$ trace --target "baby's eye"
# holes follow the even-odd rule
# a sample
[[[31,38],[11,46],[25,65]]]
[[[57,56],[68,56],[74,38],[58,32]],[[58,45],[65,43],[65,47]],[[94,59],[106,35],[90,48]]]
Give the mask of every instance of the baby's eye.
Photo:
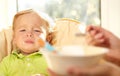
[[[21,32],[27,31],[24,29],[20,29],[22,30],[18,30]]]
[[[43,31],[39,30],[33,30],[36,32],[40,32],[41,33]]]

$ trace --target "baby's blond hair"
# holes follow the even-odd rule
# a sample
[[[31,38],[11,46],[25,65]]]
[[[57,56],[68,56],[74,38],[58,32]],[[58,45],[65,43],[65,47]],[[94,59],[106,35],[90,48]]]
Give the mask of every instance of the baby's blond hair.
[[[27,10],[26,10],[18,12],[14,17],[13,22],[13,32],[14,30],[16,25],[15,24],[16,21],[18,17],[22,16],[23,15],[33,13],[39,16],[41,20],[41,25],[45,28],[47,33],[49,32],[50,25],[49,25],[48,21],[47,21],[40,16],[40,14],[39,14],[35,11],[31,9]]]

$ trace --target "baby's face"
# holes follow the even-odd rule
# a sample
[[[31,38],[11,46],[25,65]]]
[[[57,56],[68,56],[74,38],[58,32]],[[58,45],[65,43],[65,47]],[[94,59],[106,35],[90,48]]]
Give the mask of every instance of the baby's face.
[[[27,54],[33,53],[33,52],[37,51],[40,47],[38,40],[40,34],[44,34],[46,38],[46,33],[45,29],[41,27],[41,21],[39,17],[40,16],[35,15],[37,14],[30,14],[32,13],[28,14],[22,15],[18,17],[15,23],[14,35],[14,39],[13,40],[17,47],[22,50],[22,53]]]

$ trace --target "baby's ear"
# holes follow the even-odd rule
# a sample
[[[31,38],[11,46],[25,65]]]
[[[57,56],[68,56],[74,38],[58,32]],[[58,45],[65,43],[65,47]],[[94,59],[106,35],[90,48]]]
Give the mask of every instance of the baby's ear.
[[[16,49],[16,40],[13,36],[12,45],[12,50]]]
[[[13,45],[16,44],[16,39],[17,38],[13,37],[12,42]]]
[[[12,43],[15,43],[16,41],[15,37],[14,39],[13,37]]]
[[[16,38],[13,34],[13,41],[16,41]]]

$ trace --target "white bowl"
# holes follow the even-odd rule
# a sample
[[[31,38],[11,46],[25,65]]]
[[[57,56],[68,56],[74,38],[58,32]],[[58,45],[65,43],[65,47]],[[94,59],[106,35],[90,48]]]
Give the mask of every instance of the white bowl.
[[[71,66],[86,67],[93,66],[99,63],[99,62],[102,58],[104,54],[108,52],[109,51],[105,48],[90,46],[76,46],[78,45],[74,46],[70,45],[71,46],[64,46],[58,49],[57,48],[57,53],[49,52],[48,50],[44,49],[40,52],[42,52],[44,56],[47,61],[48,65],[49,68],[55,72],[62,75],[66,75],[67,73],[66,74],[67,69]]]

